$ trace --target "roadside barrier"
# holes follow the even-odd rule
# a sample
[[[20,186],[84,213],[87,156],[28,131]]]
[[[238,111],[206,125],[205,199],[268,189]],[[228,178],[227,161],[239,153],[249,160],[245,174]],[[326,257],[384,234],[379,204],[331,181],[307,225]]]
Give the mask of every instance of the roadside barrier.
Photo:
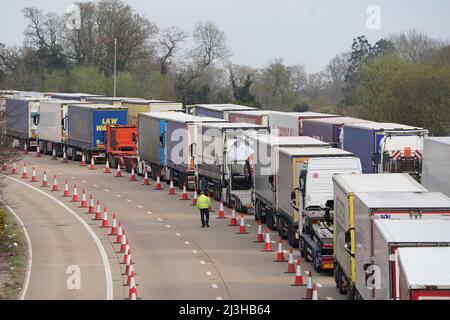
[[[301,266],[300,257],[297,261],[296,269],[296,273],[295,277],[294,284],[291,285],[293,286],[305,286],[304,279],[303,281],[303,276]]]
[[[270,234],[270,230],[267,228],[266,227],[265,241],[264,248],[260,251],[267,252],[272,252],[274,251],[271,246]]]
[[[292,247],[289,251],[288,260],[288,265],[287,272],[284,273],[291,274],[296,272],[296,268],[294,263],[294,259],[293,250]]]
[[[257,234],[257,238],[255,242],[254,240],[255,243],[260,243],[264,242],[264,239],[262,231],[262,223],[263,222],[259,221]]]
[[[245,215],[241,214],[240,221],[239,233],[238,231],[237,234],[248,234],[247,229],[246,231],[246,226],[244,216]]]
[[[282,246],[282,240],[283,239],[279,238],[277,250],[277,254],[275,259],[274,262],[284,262],[286,261],[285,258]]]

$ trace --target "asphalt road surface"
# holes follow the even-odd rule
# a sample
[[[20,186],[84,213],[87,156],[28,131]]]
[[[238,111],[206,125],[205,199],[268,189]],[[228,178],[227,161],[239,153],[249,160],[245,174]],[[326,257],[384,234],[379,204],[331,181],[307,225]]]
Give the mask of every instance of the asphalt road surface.
[[[123,254],[117,253],[120,245],[114,244],[115,238],[108,235],[111,229],[99,229],[100,222],[92,221],[93,216],[88,214],[69,198],[63,198],[64,180],[68,179],[71,194],[75,183],[81,199],[82,189],[86,191],[87,199],[92,194],[108,212],[111,224],[112,214],[116,214],[126,231],[132,253],[136,276],[138,299],[204,299],[209,300],[224,299],[289,299],[302,300],[306,294],[306,287],[293,287],[294,274],[285,274],[287,263],[274,263],[276,252],[261,252],[263,243],[255,243],[257,226],[253,216],[245,216],[248,235],[237,235],[238,227],[228,227],[231,210],[225,208],[227,220],[216,219],[219,204],[215,202],[209,229],[202,229],[198,210],[191,205],[192,201],[181,201],[181,191],[177,188],[177,196],[167,196],[168,186],[163,182],[163,191],[154,190],[155,183],[151,180],[151,186],[143,186],[141,176],[138,182],[130,182],[128,173],[121,178],[114,177],[114,169],[112,174],[103,174],[103,165],[97,166],[97,170],[90,170],[76,162],[63,163],[46,156],[37,159],[33,153],[22,158],[27,164],[28,174],[31,178],[32,167],[36,166],[39,183],[31,183],[30,179],[20,180],[21,165],[17,164],[19,173],[11,177],[22,182],[10,180],[7,188],[8,196],[17,203],[15,210],[23,221],[30,235],[33,251],[33,259],[29,284],[25,299],[104,299],[108,298],[121,299],[128,298],[128,290],[122,262]],[[345,299],[337,291],[332,274],[326,273],[316,274],[311,264],[302,260],[302,268],[306,279],[306,272],[311,269],[320,299]],[[74,265],[81,268],[81,290],[67,290],[67,268]],[[53,182],[53,176],[57,174],[60,192],[51,192],[49,188],[40,188],[44,170],[46,170],[50,186]],[[276,250],[278,238],[277,232],[271,232],[272,248]],[[99,244],[107,254],[106,267]],[[58,201],[63,202],[78,218],[60,205]],[[108,272],[113,283],[108,291]],[[283,250],[289,250],[287,242],[283,240]],[[95,237],[90,233],[82,221],[95,233]],[[299,252],[295,249],[295,259],[299,258]],[[24,183],[35,188],[28,188]]]

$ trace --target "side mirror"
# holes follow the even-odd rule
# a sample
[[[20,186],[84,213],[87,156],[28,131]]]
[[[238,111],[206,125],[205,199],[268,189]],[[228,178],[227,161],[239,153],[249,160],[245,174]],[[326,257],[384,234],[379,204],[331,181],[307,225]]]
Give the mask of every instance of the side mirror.
[[[377,166],[377,157],[375,152],[372,156],[372,161],[371,159],[372,166]]]
[[[136,134],[134,133],[132,133],[132,141],[133,143],[137,143]]]
[[[291,206],[296,210],[300,209],[298,207],[296,196],[296,192],[300,189],[297,188],[292,191],[291,192]]]

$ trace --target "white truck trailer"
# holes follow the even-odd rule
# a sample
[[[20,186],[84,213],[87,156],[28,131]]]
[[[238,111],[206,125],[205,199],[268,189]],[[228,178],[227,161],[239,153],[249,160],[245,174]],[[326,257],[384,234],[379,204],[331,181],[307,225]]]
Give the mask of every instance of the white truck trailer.
[[[394,286],[396,294],[395,300],[450,300],[450,247],[417,247],[409,248],[403,247],[397,249],[396,260],[396,272],[393,278],[394,282],[390,286]]]
[[[402,192],[428,192],[425,188],[407,174],[360,174],[358,175],[337,175],[333,177],[334,211],[334,265],[335,280],[340,292],[343,294],[347,293],[349,298],[353,298],[356,279],[355,258],[355,250],[356,246],[355,237],[355,192],[387,192],[396,194]]]
[[[308,137],[302,137],[298,136],[290,137],[282,137],[270,135],[263,135],[258,138],[257,152],[254,163],[254,175],[253,173],[254,184],[255,219],[266,223],[269,228],[274,230],[276,227],[274,219],[277,197],[277,184],[276,177],[278,165],[278,150],[282,147],[330,147],[330,144]]]
[[[450,137],[425,137],[423,155],[423,163],[422,184],[431,191],[439,191],[450,197]]]
[[[303,135],[303,121],[306,119],[327,118],[340,117],[337,115],[328,114],[313,112],[274,112],[270,117],[270,126],[272,134],[280,136],[299,136]]]
[[[276,174],[277,184],[277,197],[275,218],[277,229],[281,237],[288,239],[290,245],[294,247],[298,246],[303,227],[303,220],[306,213],[312,211],[316,211],[321,212],[333,198],[332,191],[332,176],[337,173],[361,173],[361,166],[359,160],[350,153],[339,149],[318,147],[320,148],[306,147],[304,148],[279,148],[279,154],[278,169]]]
[[[356,298],[366,300],[392,300],[399,296],[399,283],[396,277],[399,268],[398,251],[401,248],[412,247],[419,247],[423,250],[427,250],[433,247],[450,247],[450,220],[400,220],[380,219],[374,221],[373,228],[373,238],[368,247],[362,246],[357,249],[356,262],[357,275],[356,284]],[[360,230],[357,228],[354,230],[358,233],[368,232],[370,230]],[[432,272],[432,270],[423,269],[422,273]]]

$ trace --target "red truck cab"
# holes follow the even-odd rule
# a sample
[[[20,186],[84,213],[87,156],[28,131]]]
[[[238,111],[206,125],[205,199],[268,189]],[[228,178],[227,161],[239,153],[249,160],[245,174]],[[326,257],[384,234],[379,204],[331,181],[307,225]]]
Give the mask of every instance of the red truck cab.
[[[125,126],[107,125],[107,153],[110,164],[115,169],[120,162],[121,167],[125,167],[127,171],[131,171],[131,169],[137,167],[137,147],[138,135],[136,126]]]

